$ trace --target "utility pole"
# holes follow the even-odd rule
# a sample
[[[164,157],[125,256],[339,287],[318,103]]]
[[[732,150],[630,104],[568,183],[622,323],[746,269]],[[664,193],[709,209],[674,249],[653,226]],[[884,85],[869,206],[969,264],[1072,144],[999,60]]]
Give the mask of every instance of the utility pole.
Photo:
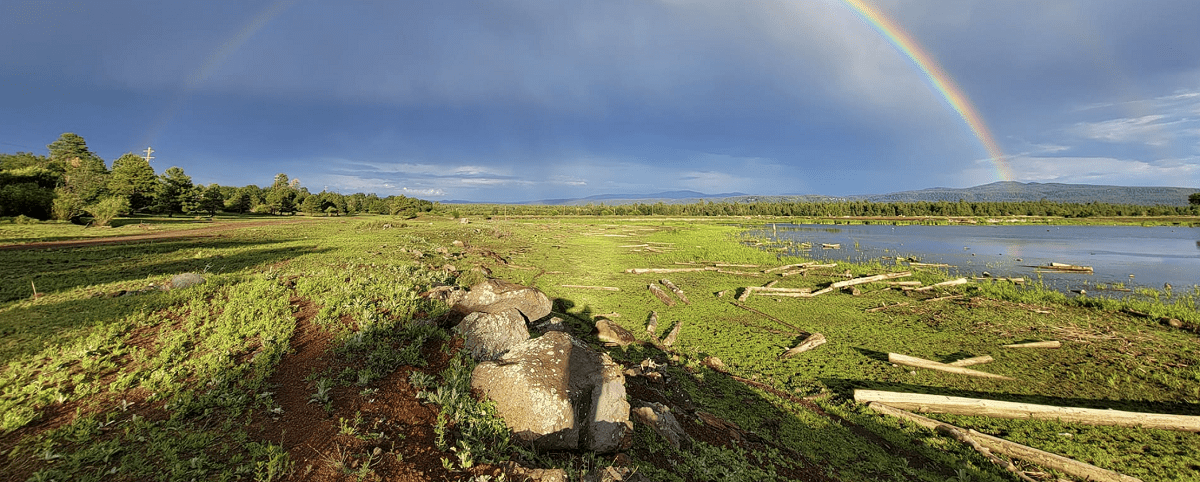
[[[150,154],[155,151],[150,147],[148,146],[146,149],[146,151],[145,160],[149,163],[154,157]]]

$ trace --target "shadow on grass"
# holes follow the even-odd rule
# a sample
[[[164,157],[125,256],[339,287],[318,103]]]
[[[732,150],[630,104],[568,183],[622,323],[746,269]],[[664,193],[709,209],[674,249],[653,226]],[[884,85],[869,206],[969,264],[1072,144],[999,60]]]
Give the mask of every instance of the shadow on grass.
[[[34,283],[39,293],[45,294],[68,291],[79,287],[142,279],[155,276],[168,276],[190,271],[206,271],[211,272],[234,271],[266,262],[271,262],[317,251],[312,247],[269,247],[284,242],[272,240],[175,240],[129,245],[105,245],[48,251],[9,252],[0,263],[0,271],[11,274],[0,288],[0,303],[30,298]],[[184,250],[198,250],[195,255],[188,257]]]
[[[0,309],[0,363],[5,363],[17,356],[38,352],[48,344],[68,344],[76,332],[86,335],[88,327],[109,323],[137,312],[153,312],[179,302],[180,298],[167,292],[153,291],[121,295],[121,288],[113,287],[59,301],[44,298],[34,302]],[[164,283],[172,275],[184,272],[201,272],[208,266],[208,273],[231,272],[293,258],[301,255],[326,252],[330,249],[308,246],[291,246],[250,249],[218,257],[176,259],[141,265],[134,259],[128,268],[118,263],[109,263],[105,266],[84,268],[80,270],[62,270],[37,278],[37,283],[55,286],[47,292],[61,292],[86,286],[144,279],[153,276],[162,276]],[[203,248],[265,246],[274,242],[226,242],[207,244]],[[29,291],[18,292],[7,282],[3,293],[5,301],[29,297]],[[145,287],[140,284],[124,288],[132,291]],[[27,280],[15,285],[28,291]]]

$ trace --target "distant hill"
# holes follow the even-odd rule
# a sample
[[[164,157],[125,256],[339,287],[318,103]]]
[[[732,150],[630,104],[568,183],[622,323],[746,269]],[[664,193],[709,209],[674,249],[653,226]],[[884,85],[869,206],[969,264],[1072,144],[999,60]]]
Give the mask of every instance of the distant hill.
[[[934,188],[877,195],[853,196],[853,198],[877,202],[959,201],[996,202],[1036,201],[1043,199],[1051,202],[1070,203],[1088,203],[1093,202],[1117,204],[1187,206],[1189,195],[1200,190],[1196,188],[1168,187],[1148,187],[1047,183],[1025,183],[1005,181],[967,188]]]
[[[1123,186],[1002,181],[968,188],[949,188],[939,187],[919,190],[870,195],[832,196],[811,194],[807,195],[750,195],[736,192],[732,193],[709,194],[693,191],[672,191],[649,194],[608,194],[577,198],[549,199],[509,204],[581,206],[589,204],[603,204],[611,206],[641,203],[690,204],[704,201],[748,203],[761,202],[830,202],[860,200],[876,202],[933,202],[942,201],[955,202],[960,199],[972,202],[1012,202],[1045,200],[1060,203],[1089,203],[1094,202],[1115,204],[1187,206],[1189,194],[1200,192],[1200,188]],[[476,204],[477,202],[451,200],[442,204]]]
[[[708,194],[686,190],[681,191],[671,191],[648,194],[610,194],[590,196],[583,198],[561,199],[550,199],[527,202],[515,204],[548,205],[581,205],[594,204],[619,205],[641,203],[651,203],[662,202],[670,204],[685,204],[698,202],[706,200],[717,200],[747,195],[737,192],[732,193]]]

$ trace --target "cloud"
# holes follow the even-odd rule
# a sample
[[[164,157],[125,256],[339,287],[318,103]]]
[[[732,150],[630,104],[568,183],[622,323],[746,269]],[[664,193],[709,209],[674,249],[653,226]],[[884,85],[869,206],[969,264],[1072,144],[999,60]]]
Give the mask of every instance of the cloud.
[[[1062,157],[1016,156],[1007,160],[1015,182],[1070,183],[1142,186],[1178,186],[1182,181],[1194,179],[1200,172],[1200,157],[1181,159],[1166,159],[1152,162],[1104,157]],[[965,186],[978,185],[994,180],[995,168],[987,161],[977,161],[972,168],[963,171],[961,178]]]
[[[1200,91],[1181,91],[1149,99],[1131,101],[1115,104],[1087,106],[1088,110],[1110,107],[1151,113],[1136,116],[1124,117],[1088,122],[1080,122],[1068,129],[1068,133],[1087,139],[1113,143],[1143,144],[1148,146],[1161,147],[1174,144],[1178,139],[1198,137],[1200,120],[1194,117],[1200,114]]]

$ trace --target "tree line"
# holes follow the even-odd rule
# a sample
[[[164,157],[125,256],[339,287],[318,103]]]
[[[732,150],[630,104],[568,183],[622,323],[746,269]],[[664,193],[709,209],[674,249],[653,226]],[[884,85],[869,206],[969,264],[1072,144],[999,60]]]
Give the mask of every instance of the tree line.
[[[48,146],[49,155],[37,155],[32,153],[0,154],[0,217],[25,216],[42,220],[51,219],[79,221],[90,216],[95,223],[103,225],[116,216],[137,213],[213,215],[217,212],[282,215],[300,212],[331,215],[366,213],[411,216],[434,209],[432,202],[400,195],[381,197],[375,194],[356,193],[348,195],[332,192],[313,193],[283,173],[277,174],[269,188],[250,185],[241,187],[195,184],[181,167],[170,167],[159,175],[145,158],[131,153],[124,154],[109,164],[89,150],[84,139],[73,133],[65,133]]]
[[[943,201],[897,202],[845,201],[795,202],[717,202],[707,201],[687,204],[639,203],[617,205],[591,204],[584,206],[511,205],[455,205],[454,210],[473,215],[597,215],[634,216],[647,215],[670,216],[769,216],[822,218],[827,217],[987,217],[1032,216],[1075,218],[1100,217],[1200,216],[1200,192],[1189,197],[1189,206],[1157,205],[1153,206],[1099,203],[1063,203],[1046,201],[994,202]]]

